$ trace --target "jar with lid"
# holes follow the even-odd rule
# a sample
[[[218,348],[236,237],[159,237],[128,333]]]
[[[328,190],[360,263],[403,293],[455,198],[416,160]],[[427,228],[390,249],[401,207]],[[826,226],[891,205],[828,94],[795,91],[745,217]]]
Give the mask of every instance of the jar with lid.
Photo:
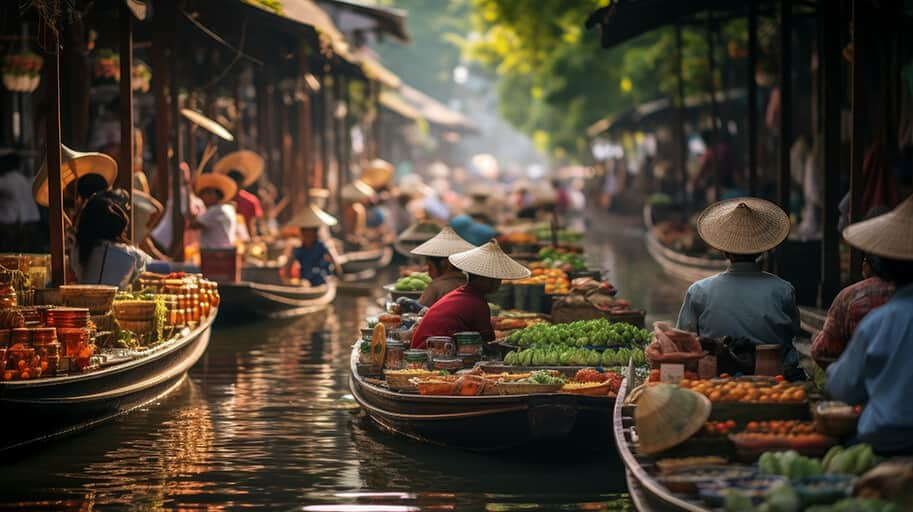
[[[404,355],[407,369],[428,369],[429,365],[429,354],[427,350],[405,350]]]
[[[373,364],[373,357],[371,349],[372,345],[370,340],[363,340],[359,342],[359,363],[366,365],[370,365]]]
[[[482,353],[482,340],[480,332],[459,332],[454,334],[457,347],[457,354],[463,357],[480,356]]]
[[[405,361],[404,357],[405,347],[403,343],[388,340],[386,346],[386,351],[384,368],[394,370],[405,369]]]
[[[453,372],[455,372],[463,368],[463,363],[462,359],[453,357],[443,357],[439,358],[435,358],[433,362],[433,370],[443,370]]]

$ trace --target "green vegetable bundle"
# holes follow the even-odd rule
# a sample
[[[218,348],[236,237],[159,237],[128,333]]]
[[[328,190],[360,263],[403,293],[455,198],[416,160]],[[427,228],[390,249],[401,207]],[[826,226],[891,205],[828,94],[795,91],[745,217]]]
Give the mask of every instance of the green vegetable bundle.
[[[604,318],[595,320],[578,321],[561,324],[538,324],[515,331],[508,336],[506,342],[526,348],[535,345],[572,345],[579,348],[590,347],[596,348],[614,346],[643,347],[652,339],[652,333],[645,329],[641,329],[626,323],[613,323]]]
[[[504,364],[523,366],[602,366],[606,367],[627,365],[630,359],[636,365],[641,365],[645,363],[645,358],[643,350],[639,348],[627,349],[606,349],[602,351],[595,349],[581,348],[562,344],[554,345],[547,344],[508,353],[504,359]]]

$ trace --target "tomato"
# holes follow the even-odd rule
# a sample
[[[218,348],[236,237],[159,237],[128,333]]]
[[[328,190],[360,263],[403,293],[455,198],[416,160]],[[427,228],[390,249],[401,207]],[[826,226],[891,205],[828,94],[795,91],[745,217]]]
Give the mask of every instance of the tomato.
[[[733,429],[736,427],[736,423],[735,421],[730,419],[725,422],[726,427],[729,429]]]
[[[747,430],[751,431],[755,431],[759,429],[759,425],[758,422],[752,421],[751,421],[747,423]]]
[[[726,379],[730,378],[730,374],[726,373],[721,373],[719,377],[722,379]]]
[[[775,380],[779,382],[783,382],[784,380],[784,376],[782,375],[776,375],[774,378]]]

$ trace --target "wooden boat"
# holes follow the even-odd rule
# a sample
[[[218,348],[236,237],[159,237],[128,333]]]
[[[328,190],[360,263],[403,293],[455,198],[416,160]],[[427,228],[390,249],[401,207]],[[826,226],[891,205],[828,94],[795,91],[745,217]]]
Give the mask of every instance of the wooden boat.
[[[206,351],[209,342],[212,323],[216,315],[214,310],[209,318],[179,336],[149,350],[140,356],[109,362],[103,367],[91,372],[64,376],[0,383],[0,417],[4,418],[4,434],[0,439],[0,452],[16,452],[34,445],[92,427],[160,399],[182,383],[188,371]]]
[[[265,318],[286,318],[308,314],[322,310],[335,300],[338,282],[333,278],[328,279],[327,284],[315,287],[283,284],[279,277],[279,268],[275,264],[257,267],[246,267],[242,269],[242,281],[235,283],[219,283],[219,289],[221,298],[220,307],[222,314],[220,320],[232,321]]]
[[[343,269],[343,280],[346,282],[355,282],[374,278],[378,270],[387,267],[391,263],[394,253],[391,247],[388,246],[380,248],[346,253],[340,255],[340,263]]]
[[[614,400],[610,398],[554,393],[549,394],[474,396],[427,396],[391,391],[378,381],[360,375],[357,368],[358,352],[355,348],[351,361],[350,389],[354,398],[361,406],[367,417],[386,431],[419,441],[474,451],[496,451],[539,442],[574,439],[579,444],[583,439],[588,446],[607,445],[610,438],[611,416]]]
[[[634,424],[633,415],[633,407],[623,405],[626,397],[631,380],[629,371],[621,386],[614,406],[612,428],[615,444],[620,458],[624,464],[629,495],[637,510],[643,512],[664,511],[698,512],[709,512],[708,508],[704,507],[702,503],[689,500],[671,493],[647,472],[645,465],[650,463],[649,459],[641,457],[633,452],[631,444],[631,428]]]
[[[648,251],[653,258],[663,269],[668,275],[685,281],[692,282],[705,278],[726,270],[728,263],[725,259],[688,255],[665,246],[656,238],[653,232],[654,219],[651,206],[648,204],[644,206],[645,244]]]

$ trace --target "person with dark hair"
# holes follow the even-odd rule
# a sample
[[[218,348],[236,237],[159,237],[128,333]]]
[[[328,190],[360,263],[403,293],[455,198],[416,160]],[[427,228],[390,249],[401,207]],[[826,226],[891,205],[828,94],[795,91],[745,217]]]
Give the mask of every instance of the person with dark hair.
[[[109,189],[108,183],[104,177],[98,174],[90,173],[79,177],[76,183],[76,193],[75,203],[77,212],[82,209],[83,205],[95,194]]]
[[[785,212],[775,204],[759,198],[744,197],[715,203],[706,208],[697,221],[697,232],[708,245],[724,253],[731,263],[726,271],[691,284],[686,294],[678,318],[677,327],[710,338],[732,337],[750,340],[754,345],[769,344],[780,344],[780,358],[785,367],[784,375],[794,374],[798,378],[802,376],[797,368],[799,358],[792,341],[799,332],[799,314],[794,287],[788,282],[772,274],[762,271],[758,261],[761,256],[781,244],[789,234],[790,222]]]
[[[888,302],[866,315],[858,325],[847,348],[836,362],[827,368],[827,392],[835,399],[854,405],[863,405],[864,409],[858,421],[858,439],[869,444],[881,455],[913,455],[913,403],[908,394],[913,385],[913,374],[909,367],[909,356],[913,350],[913,235],[913,195],[890,212],[868,220],[849,225],[842,233],[847,243],[870,255],[879,256],[885,277],[896,285],[896,292]]]
[[[331,274],[341,275],[342,268],[335,250],[329,245],[320,240],[319,232],[321,228],[334,226],[339,222],[314,204],[308,204],[298,211],[291,221],[287,224],[287,228],[296,229],[301,244],[292,250],[291,257],[283,270],[283,275],[293,275],[292,268],[297,262],[298,268],[298,277],[303,281],[307,281],[312,286],[324,285]]]
[[[20,157],[15,153],[8,153],[0,156],[0,251],[21,251],[29,245],[29,224],[37,223],[40,219],[38,208],[32,198],[31,183],[20,170]]]
[[[237,241],[238,221],[235,208],[226,201],[235,195],[237,188],[234,181],[222,174],[212,173],[206,173],[196,177],[193,181],[194,192],[200,197],[206,207],[206,211],[200,215],[191,217],[190,228],[200,230],[200,249],[229,249],[234,247]]]
[[[76,240],[70,258],[71,265],[79,283],[117,286],[122,289],[127,289],[153,259],[141,250],[127,243],[125,232],[129,224],[130,215],[125,193],[121,191],[104,191],[93,194],[85,204],[80,214],[76,228]]]
[[[466,283],[466,276],[447,259],[450,255],[473,249],[473,245],[461,238],[452,228],[445,226],[437,235],[409,252],[414,255],[425,256],[429,277],[433,278],[417,301],[425,307],[430,307],[450,292]]]

